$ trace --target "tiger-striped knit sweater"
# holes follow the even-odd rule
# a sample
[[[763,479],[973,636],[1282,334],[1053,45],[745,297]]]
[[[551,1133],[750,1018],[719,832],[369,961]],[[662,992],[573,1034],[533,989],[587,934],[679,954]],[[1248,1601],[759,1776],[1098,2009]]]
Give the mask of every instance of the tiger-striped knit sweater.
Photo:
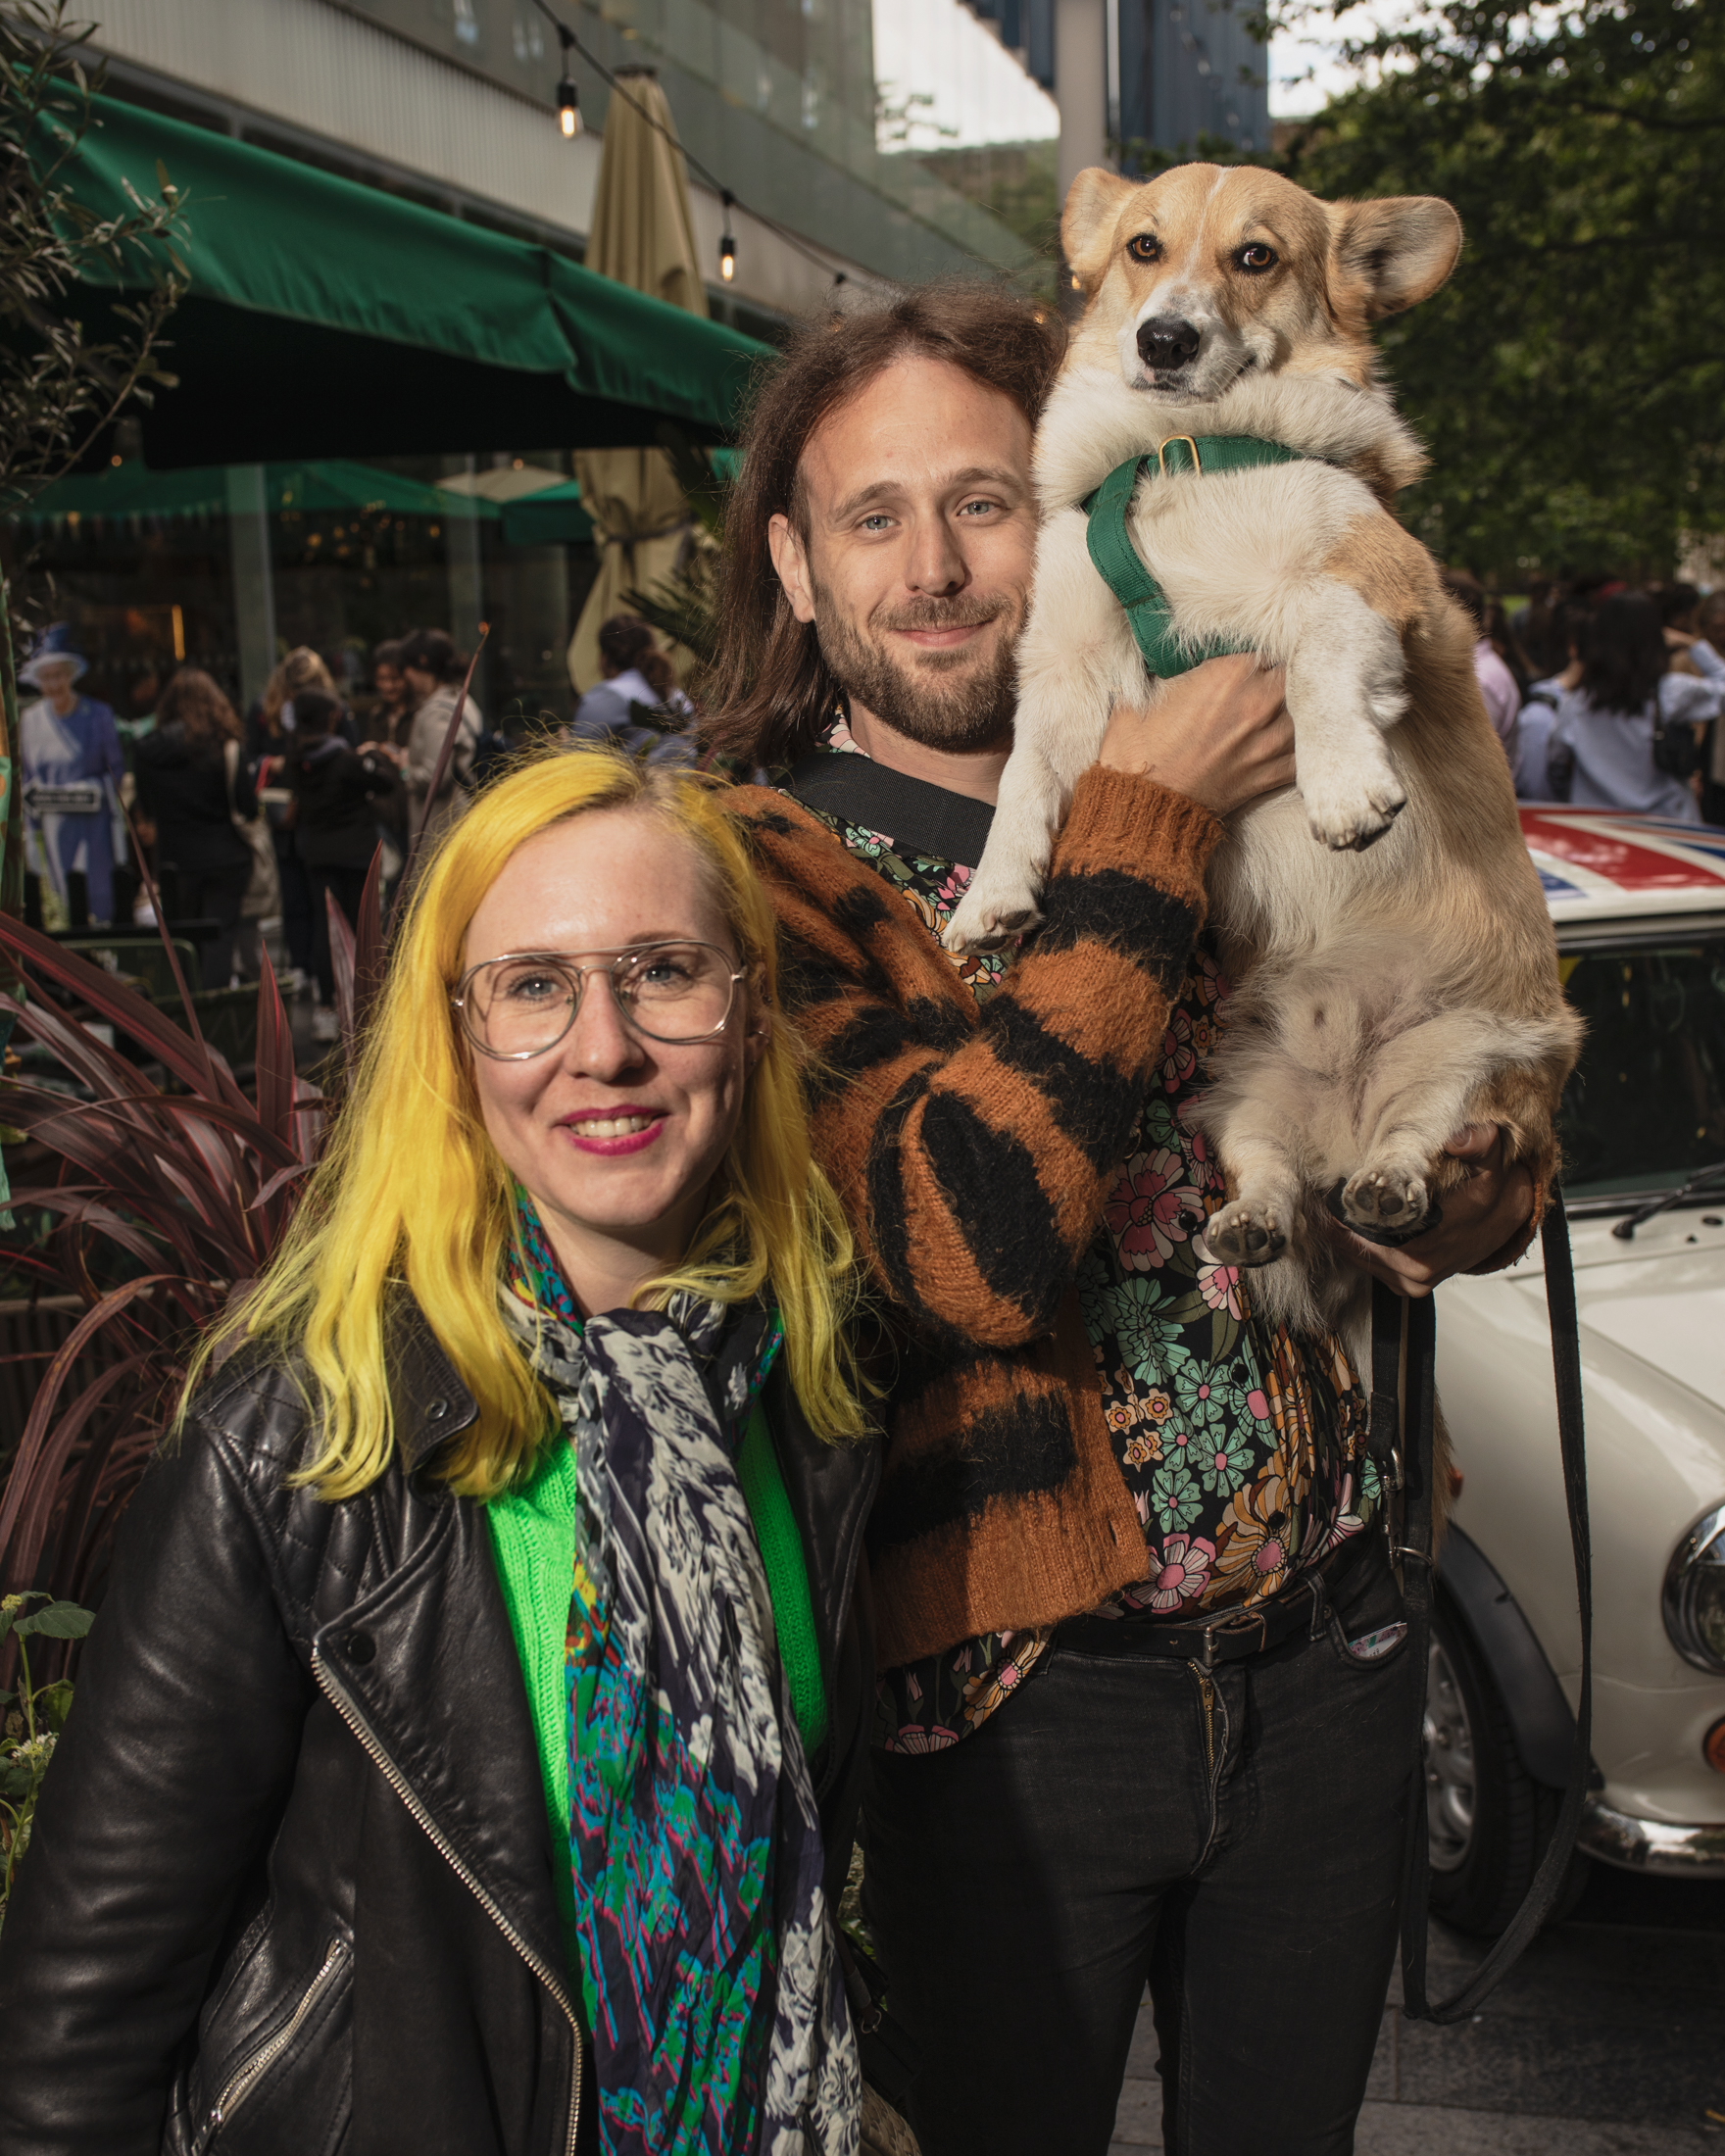
[[[1095,1235],[1205,912],[1204,871],[1223,827],[1206,808],[1146,779],[1098,768],[1080,780],[1053,858],[1040,933],[981,1008],[910,908],[817,820],[781,795],[748,787],[732,797],[779,914],[784,1000],[822,1065],[813,1102],[816,1153],[838,1191],[876,1287],[891,1297],[899,1345],[885,1472],[868,1541],[884,1668],[993,1631],[1050,1624],[1088,1609],[1144,1574],[1145,1535],[1104,1424],[1094,1361],[1071,1282]]]

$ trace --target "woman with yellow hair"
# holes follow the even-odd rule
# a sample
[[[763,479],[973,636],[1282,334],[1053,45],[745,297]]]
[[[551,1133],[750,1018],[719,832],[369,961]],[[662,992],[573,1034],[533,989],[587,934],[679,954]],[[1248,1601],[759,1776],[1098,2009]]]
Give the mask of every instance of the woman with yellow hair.
[[[447,837],[418,890],[352,1095],[284,1248],[206,1364],[137,1495],[0,1943],[0,2142],[10,2151],[458,2152],[465,2156],[855,2151],[861,2082],[831,1920],[850,1846],[873,1661],[855,1584],[876,1466],[841,1336],[851,1252],[841,1214],[808,1149],[796,1046],[774,1009],[773,919],[720,795],[699,776],[579,752],[534,763],[488,790]]]

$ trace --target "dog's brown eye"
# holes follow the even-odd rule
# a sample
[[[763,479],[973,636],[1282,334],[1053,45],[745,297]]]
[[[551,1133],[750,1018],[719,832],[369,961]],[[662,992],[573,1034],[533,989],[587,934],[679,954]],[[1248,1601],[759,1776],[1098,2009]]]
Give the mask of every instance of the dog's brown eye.
[[[1242,248],[1235,258],[1239,267],[1250,272],[1261,272],[1275,266],[1279,258],[1271,248],[1261,243],[1253,243]]]
[[[1151,234],[1138,234],[1129,240],[1127,250],[1132,257],[1140,262],[1149,263],[1158,260],[1161,252],[1158,240]]]

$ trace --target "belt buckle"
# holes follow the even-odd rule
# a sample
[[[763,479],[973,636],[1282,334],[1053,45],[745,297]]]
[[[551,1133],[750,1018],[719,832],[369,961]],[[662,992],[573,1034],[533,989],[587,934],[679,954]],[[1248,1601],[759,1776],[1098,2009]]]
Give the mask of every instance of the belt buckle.
[[[1258,1630],[1258,1644],[1253,1651],[1261,1651],[1267,1639],[1267,1625],[1261,1608],[1234,1611],[1205,1627],[1203,1666],[1208,1675],[1213,1669],[1215,1662],[1215,1642],[1218,1637],[1248,1622],[1255,1622]]]

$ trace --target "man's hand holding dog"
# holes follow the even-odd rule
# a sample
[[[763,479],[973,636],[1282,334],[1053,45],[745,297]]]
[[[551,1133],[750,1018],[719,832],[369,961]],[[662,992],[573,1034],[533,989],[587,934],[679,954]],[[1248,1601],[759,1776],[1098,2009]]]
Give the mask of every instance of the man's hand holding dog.
[[[1283,671],[1263,668],[1254,656],[1244,655],[1213,659],[1164,683],[1154,706],[1115,706],[1109,720],[1098,759],[1104,766],[1147,777],[1223,816],[1261,796],[1295,784],[1294,730],[1285,707]]]
[[[1406,1298],[1426,1297],[1447,1278],[1484,1263],[1509,1244],[1528,1221],[1533,1207],[1533,1182],[1526,1166],[1504,1167],[1502,1131],[1492,1124],[1472,1124],[1454,1134],[1443,1149],[1450,1156],[1468,1162],[1467,1180],[1443,1194],[1443,1219],[1438,1227],[1397,1249],[1369,1245],[1338,1226],[1333,1231],[1351,1260]]]

